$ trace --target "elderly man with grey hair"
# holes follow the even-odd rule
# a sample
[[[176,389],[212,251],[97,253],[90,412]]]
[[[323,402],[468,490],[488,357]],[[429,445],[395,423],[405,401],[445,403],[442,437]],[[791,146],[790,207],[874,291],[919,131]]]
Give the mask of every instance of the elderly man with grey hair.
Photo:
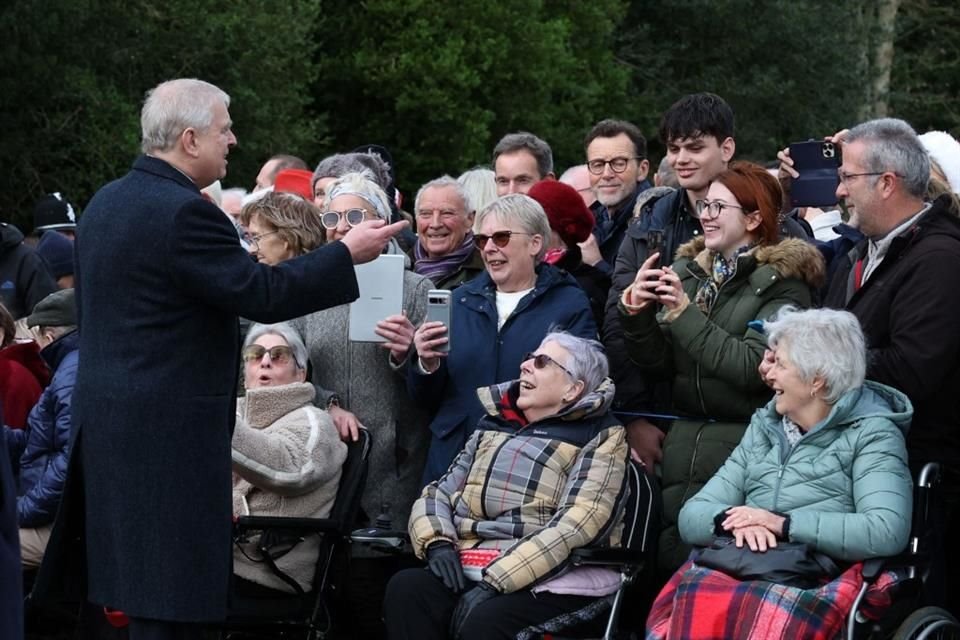
[[[498,196],[517,193],[526,194],[532,186],[541,180],[555,177],[552,150],[544,140],[529,132],[518,132],[505,135],[498,143],[494,149],[492,157]]]
[[[352,301],[358,296],[354,264],[372,260],[405,224],[388,225],[382,220],[362,222],[343,238],[274,267],[251,261],[225,214],[200,196],[200,189],[225,176],[229,151],[236,143],[226,92],[197,79],[177,79],[160,84],[148,93],[141,114],[143,156],[136,160],[130,173],[98,190],[81,219],[76,248],[79,316],[82,324],[74,419],[83,478],[89,600],[124,611],[131,617],[130,640],[197,637],[203,633],[200,624],[225,618],[231,572],[230,437],[235,419],[240,315],[259,322],[276,322]]]
[[[418,273],[430,278],[438,288],[451,290],[482,272],[484,268],[482,257],[475,244],[472,229],[475,211],[465,186],[451,176],[445,175],[425,183],[418,192],[415,199],[415,213],[417,240],[413,248],[414,270]]]
[[[960,311],[960,221],[951,211],[949,195],[930,202],[924,200],[930,173],[929,156],[912,127],[902,120],[887,118],[862,123],[841,136],[842,159],[836,196],[851,209],[865,238],[841,261],[825,295],[824,306],[849,310],[861,321],[868,344],[867,377],[904,391],[915,407],[915,418],[907,439],[911,463],[916,468],[928,461],[942,462],[947,540],[960,534],[960,395],[960,332],[955,328]],[[945,567],[949,574],[960,572],[960,550],[954,545],[945,548],[947,563],[935,563],[935,574]],[[947,608],[960,615],[960,593],[953,589]]]

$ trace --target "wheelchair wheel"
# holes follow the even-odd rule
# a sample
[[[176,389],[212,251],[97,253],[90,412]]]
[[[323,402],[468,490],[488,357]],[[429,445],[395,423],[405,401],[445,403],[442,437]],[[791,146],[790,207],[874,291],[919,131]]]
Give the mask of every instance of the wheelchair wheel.
[[[947,611],[938,607],[924,607],[914,612],[904,620],[893,637],[893,640],[960,640],[960,623]]]

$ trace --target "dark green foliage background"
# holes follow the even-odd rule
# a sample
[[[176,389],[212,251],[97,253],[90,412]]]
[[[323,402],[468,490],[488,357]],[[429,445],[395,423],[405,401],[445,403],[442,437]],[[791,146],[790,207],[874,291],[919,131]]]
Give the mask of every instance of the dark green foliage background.
[[[291,152],[314,164],[328,153],[374,142],[387,145],[394,155],[400,188],[411,194],[426,179],[487,163],[495,141],[510,130],[529,129],[551,142],[559,170],[582,161],[582,137],[592,123],[607,116],[634,120],[649,137],[654,161],[662,151],[656,135],[661,112],[684,93],[707,90],[724,95],[738,114],[738,156],[767,161],[786,143],[835,131],[870,112],[867,89],[872,35],[868,0],[837,3],[820,0],[590,0],[514,0],[449,3],[421,0],[237,0],[148,2],[144,0],[26,0],[4,3],[0,13],[0,182],[0,217],[29,229],[32,204],[45,192],[62,191],[81,208],[98,187],[125,172],[139,149],[139,108],[146,90],[171,77],[200,77],[223,87],[233,98],[231,112],[240,144],[231,155],[227,186],[250,186],[263,159],[276,152]],[[898,17],[890,102],[892,115],[907,118],[921,131],[936,127],[960,133],[958,38],[960,15],[946,0],[903,0]]]

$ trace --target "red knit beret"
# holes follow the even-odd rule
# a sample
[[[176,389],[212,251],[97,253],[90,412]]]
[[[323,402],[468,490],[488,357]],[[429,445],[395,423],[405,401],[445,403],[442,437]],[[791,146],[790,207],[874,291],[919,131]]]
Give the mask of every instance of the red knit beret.
[[[312,202],[314,197],[312,189],[312,172],[308,170],[292,169],[284,169],[277,173],[275,178],[274,187],[274,192],[284,192],[297,194]]]
[[[554,180],[543,180],[534,185],[527,195],[541,204],[547,215],[551,228],[556,231],[564,242],[568,245],[586,241],[596,224],[593,214],[586,206],[582,198],[574,188],[564,183]]]

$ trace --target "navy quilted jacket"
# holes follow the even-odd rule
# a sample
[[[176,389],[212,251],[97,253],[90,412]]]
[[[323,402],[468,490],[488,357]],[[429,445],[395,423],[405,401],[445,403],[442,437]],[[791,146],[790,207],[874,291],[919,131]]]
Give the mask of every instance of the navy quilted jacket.
[[[18,521],[21,528],[36,528],[53,522],[62,495],[66,472],[72,420],[72,398],[79,357],[78,351],[79,337],[75,331],[63,336],[43,349],[41,353],[54,373],[52,380],[29,415],[27,428],[23,430],[4,429],[11,458],[20,460],[20,494],[17,500]]]

